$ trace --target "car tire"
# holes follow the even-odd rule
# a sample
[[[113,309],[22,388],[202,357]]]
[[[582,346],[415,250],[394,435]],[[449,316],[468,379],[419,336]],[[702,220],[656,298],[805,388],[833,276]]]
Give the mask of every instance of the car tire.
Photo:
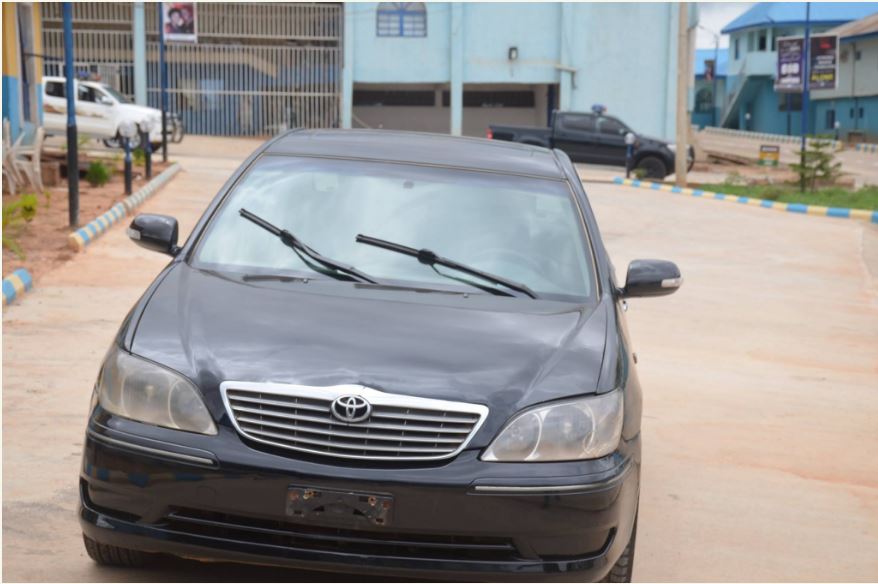
[[[635,516],[634,525],[628,543],[617,561],[605,577],[599,582],[618,583],[630,583],[632,580],[636,538],[637,524],[637,517]]]
[[[95,562],[100,565],[133,568],[142,566],[147,563],[148,555],[141,551],[126,549],[111,545],[99,543],[83,534],[83,538],[86,551],[89,557]]]
[[[667,166],[661,158],[654,156],[645,156],[636,163],[636,168],[642,170],[646,178],[658,179],[660,180],[665,178],[668,174]]]
[[[121,136],[117,133],[115,137],[107,139],[103,139],[103,143],[106,147],[110,148],[114,148],[123,149],[123,144]],[[139,131],[131,140],[131,150],[133,151],[141,146],[141,139]]]

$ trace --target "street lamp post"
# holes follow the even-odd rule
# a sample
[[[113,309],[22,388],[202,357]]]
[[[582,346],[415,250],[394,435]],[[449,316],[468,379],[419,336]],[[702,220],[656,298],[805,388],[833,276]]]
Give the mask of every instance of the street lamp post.
[[[140,143],[145,155],[145,175],[147,180],[152,179],[152,163],[151,159],[152,151],[152,146],[150,138],[151,133],[154,126],[153,122],[149,117],[140,123],[141,138]]]
[[[73,39],[73,11],[71,2],[65,2],[62,7],[63,11],[63,26],[67,113],[67,167],[69,227],[78,227],[79,207],[79,187],[78,144],[75,104],[76,91],[74,70]]]
[[[809,96],[810,66],[810,2],[806,2],[805,31],[804,35],[803,58],[803,75],[802,79],[803,87],[801,113],[801,136],[800,165],[804,170],[806,162],[806,155],[808,124]],[[801,172],[800,185],[801,192],[804,192],[806,187],[806,172]]]
[[[124,173],[125,193],[129,197],[132,193],[132,181],[133,183],[132,170],[131,139],[137,134],[138,129],[135,123],[129,120],[125,120],[120,124],[119,131],[122,138],[125,152],[124,163]]]
[[[630,175],[632,167],[633,155],[633,151],[634,145],[636,141],[636,137],[634,133],[629,132],[625,135],[626,153],[626,178],[630,178]]]

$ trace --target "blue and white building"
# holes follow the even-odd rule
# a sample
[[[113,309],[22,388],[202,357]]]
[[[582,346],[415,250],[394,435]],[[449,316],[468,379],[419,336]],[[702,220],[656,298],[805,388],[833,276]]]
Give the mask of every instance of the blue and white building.
[[[805,2],[785,3],[764,2],[755,5],[723,28],[721,33],[729,35],[729,54],[726,99],[720,126],[760,132],[797,135],[801,133],[801,117],[802,103],[801,94],[786,94],[775,92],[773,85],[776,77],[776,41],[781,37],[805,35],[806,6]],[[878,13],[878,2],[840,2],[836,3],[812,2],[810,8],[810,26],[812,33],[826,32],[839,26]],[[808,112],[809,131],[815,127],[815,107]],[[839,79],[841,88],[850,83],[841,70]],[[878,65],[872,61],[871,74],[873,78],[878,77]],[[821,99],[815,91],[815,99]],[[878,125],[870,131],[878,131]]]
[[[483,136],[489,123],[546,125],[552,109],[589,111],[597,103],[641,133],[673,140],[675,126],[679,3],[573,3],[551,2],[498,3],[404,2],[360,3],[242,3],[197,2],[197,43],[166,42],[170,111],[180,116],[190,134],[267,136],[290,127],[366,127],[417,130]],[[77,74],[98,77],[138,103],[157,107],[160,101],[158,4],[145,2],[78,2],[73,5],[74,61]],[[45,75],[60,75],[64,49],[60,3],[33,3],[42,23],[41,36]],[[689,40],[697,23],[696,4],[689,4],[686,25]],[[4,117],[8,103],[4,92]]]
[[[675,123],[678,4],[666,3],[603,4],[543,2],[535,3],[402,3],[346,3],[345,12],[343,116],[344,126],[363,126],[483,135],[489,123],[546,125],[551,109],[588,111],[598,103],[642,133],[672,139]],[[689,20],[691,28],[696,24],[694,10]]]
[[[837,128],[839,135],[853,142],[878,141],[878,13],[828,31],[839,36],[839,77],[837,89],[828,91],[814,91],[810,94],[813,101],[813,119],[812,126],[817,133],[832,134]]]

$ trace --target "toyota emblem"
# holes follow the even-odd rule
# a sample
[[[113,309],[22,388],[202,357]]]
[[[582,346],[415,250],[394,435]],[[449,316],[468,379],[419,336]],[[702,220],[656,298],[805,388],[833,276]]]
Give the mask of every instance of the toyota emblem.
[[[363,397],[356,395],[345,395],[337,398],[333,401],[330,408],[333,416],[340,421],[348,423],[354,423],[364,421],[370,416],[372,408],[371,404]]]

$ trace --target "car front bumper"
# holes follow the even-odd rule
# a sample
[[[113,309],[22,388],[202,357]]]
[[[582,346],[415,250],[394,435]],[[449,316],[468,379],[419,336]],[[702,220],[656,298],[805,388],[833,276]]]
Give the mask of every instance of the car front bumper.
[[[599,580],[609,571],[624,549],[633,528],[639,492],[639,443],[627,442],[623,451],[596,463],[501,464],[478,461],[478,451],[466,451],[454,459],[431,467],[378,469],[303,461],[253,449],[224,427],[216,438],[223,444],[223,459],[211,452],[124,431],[144,425],[118,420],[108,425],[90,423],[86,438],[80,484],[80,521],[85,535],[104,544],[207,561],[224,561],[392,576],[474,580]],[[392,513],[385,527],[346,514],[340,522],[329,514],[319,519],[292,519],[284,505],[292,486],[381,495],[392,499]],[[152,428],[153,435],[182,433]]]

